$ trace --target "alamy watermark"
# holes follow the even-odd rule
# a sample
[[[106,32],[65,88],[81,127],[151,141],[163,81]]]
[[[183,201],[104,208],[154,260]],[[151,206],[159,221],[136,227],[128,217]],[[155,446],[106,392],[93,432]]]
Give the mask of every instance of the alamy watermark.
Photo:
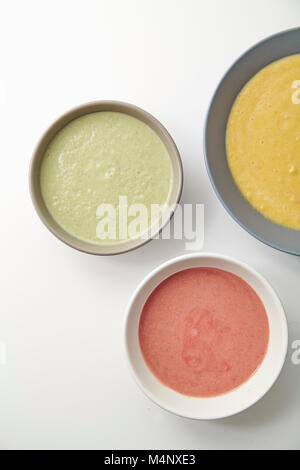
[[[96,212],[96,216],[99,220],[96,227],[96,235],[98,239],[105,241],[116,241],[120,242],[138,238],[147,240],[160,238],[165,239],[186,240],[186,244],[185,248],[188,250],[199,250],[203,248],[204,240],[204,205],[200,204],[166,205],[152,204],[148,206],[142,203],[128,204],[127,196],[119,196],[119,201],[117,206],[109,203],[103,203],[98,206]],[[168,224],[169,220],[173,215],[172,223]]]
[[[300,340],[294,340],[291,345],[291,350],[292,348],[293,352],[291,356],[291,361],[293,365],[300,365]]]

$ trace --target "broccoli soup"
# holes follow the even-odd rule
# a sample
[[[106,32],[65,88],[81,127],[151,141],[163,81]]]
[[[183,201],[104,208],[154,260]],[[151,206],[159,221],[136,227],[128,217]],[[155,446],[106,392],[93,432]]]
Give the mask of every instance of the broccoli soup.
[[[42,195],[50,214],[63,229],[80,239],[94,243],[119,243],[132,238],[127,228],[120,231],[120,198],[129,215],[128,220],[133,219],[142,205],[149,216],[143,226],[144,229],[157,220],[150,216],[152,204],[161,206],[167,204],[172,183],[172,167],[168,151],[159,137],[149,126],[140,120],[124,113],[103,111],[87,114],[73,120],[57,133],[48,146],[42,161],[40,179]],[[110,232],[106,226],[113,227]],[[130,207],[136,208],[130,213]],[[157,218],[161,215],[157,211]]]

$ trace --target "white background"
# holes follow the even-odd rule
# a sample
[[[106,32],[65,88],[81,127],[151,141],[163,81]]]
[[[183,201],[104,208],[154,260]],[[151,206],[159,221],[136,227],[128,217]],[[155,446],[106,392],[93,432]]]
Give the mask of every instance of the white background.
[[[239,227],[222,208],[210,185],[203,161],[202,140],[205,113],[211,96],[221,76],[234,60],[249,47],[265,37],[281,30],[300,25],[300,2],[296,0],[208,0],[85,0],[19,1],[7,0],[0,3],[0,95],[1,167],[0,176],[1,252],[0,339],[7,344],[7,365],[0,365],[0,449],[74,448],[131,449],[300,449],[300,367],[291,364],[291,341],[300,338],[300,259],[274,250],[258,242]],[[137,283],[151,270],[162,262],[185,252],[184,242],[155,240],[135,252],[115,257],[95,257],[77,252],[61,243],[47,231],[34,212],[28,192],[28,166],[33,149],[42,132],[59,115],[73,106],[93,99],[116,99],[131,102],[151,112],[166,126],[175,139],[182,156],[185,178],[182,202],[205,203],[205,250],[224,253],[249,263],[268,278],[281,297],[288,317],[290,332],[289,355],[282,374],[270,393],[251,409],[237,416],[214,422],[189,421],[164,412],[142,395],[129,374],[123,350],[123,323],[126,304]]]

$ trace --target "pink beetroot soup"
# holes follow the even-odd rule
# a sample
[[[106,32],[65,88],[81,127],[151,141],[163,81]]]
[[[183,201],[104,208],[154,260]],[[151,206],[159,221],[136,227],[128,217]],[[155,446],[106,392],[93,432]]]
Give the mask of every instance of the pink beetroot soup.
[[[182,394],[198,397],[209,397],[224,394],[236,388],[248,380],[261,364],[266,354],[269,338],[269,323],[263,303],[253,289],[241,278],[229,272],[214,268],[203,267],[189,269],[176,273],[162,282],[147,299],[142,312],[139,325],[139,338],[141,350],[145,361],[152,373],[165,385]]]

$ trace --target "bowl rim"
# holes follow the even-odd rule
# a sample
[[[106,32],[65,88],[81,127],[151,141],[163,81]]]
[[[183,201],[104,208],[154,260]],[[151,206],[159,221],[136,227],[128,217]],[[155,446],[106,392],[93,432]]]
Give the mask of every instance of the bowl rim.
[[[270,242],[253,231],[239,219],[229,207],[222,196],[214,180],[211,170],[207,148],[207,133],[209,117],[216,97],[220,87],[225,80],[231,73],[241,60],[245,58],[251,52],[265,43],[286,34],[298,31],[300,32],[300,27],[293,27],[273,34],[264,38],[248,48],[247,50],[238,56],[238,57],[223,74],[219,80],[212,96],[209,102],[205,117],[205,123],[203,133],[203,149],[206,169],[213,189],[219,200],[227,212],[233,219],[233,220],[251,235],[262,243],[275,249],[291,255],[300,256],[300,249],[297,251],[290,249],[285,249],[275,243]],[[299,53],[300,55],[300,48]]]
[[[180,417],[194,420],[203,421],[217,420],[233,416],[242,412],[254,405],[264,397],[270,390],[276,382],[281,373],[286,360],[288,349],[288,324],[286,315],[281,301],[277,293],[266,278],[248,264],[230,256],[212,252],[200,252],[181,255],[166,261],[150,271],[138,285],[132,294],[126,308],[123,329],[123,335],[124,349],[128,368],[133,379],[145,396],[162,409]],[[242,406],[240,410],[211,417],[200,418],[188,414],[184,414],[174,410],[171,406],[167,406],[143,385],[136,372],[130,358],[130,347],[128,343],[129,320],[132,314],[132,309],[137,298],[145,286],[167,267],[174,265],[181,261],[186,261],[199,258],[211,258],[212,260],[229,262],[238,266],[249,272],[267,289],[278,306],[278,311],[282,320],[281,327],[284,342],[281,353],[281,359],[278,365],[278,369],[273,379],[266,389],[263,389],[254,400],[250,401],[246,406]],[[208,397],[207,399],[212,400],[217,397]]]
[[[148,243],[160,233],[171,220],[182,195],[184,177],[182,160],[176,144],[169,132],[159,120],[147,111],[135,105],[124,101],[114,100],[93,100],[75,106],[61,114],[53,121],[47,127],[39,139],[34,149],[29,166],[29,189],[32,202],[35,209],[40,219],[49,231],[57,238],[65,244],[81,252],[98,256],[113,256],[127,253],[136,249]],[[62,233],[59,233],[53,224],[51,213],[47,210],[47,217],[42,211],[36,194],[35,183],[35,166],[36,162],[42,159],[40,148],[51,132],[53,128],[58,127],[53,137],[49,139],[49,143],[59,130],[63,129],[68,123],[82,116],[96,112],[101,112],[101,110],[87,110],[94,107],[102,107],[108,108],[112,107],[111,111],[119,112],[130,115],[128,111],[132,111],[132,115],[143,122],[147,125],[151,124],[152,129],[165,145],[167,141],[171,149],[166,148],[172,163],[172,157],[178,165],[178,182],[175,187],[176,189],[176,196],[170,207],[169,216],[164,219],[162,224],[160,223],[158,229],[149,238],[138,237],[133,245],[129,247],[126,246],[130,241],[112,244],[112,248],[117,246],[119,249],[111,251],[107,249],[106,252],[101,252],[101,248],[108,247],[110,245],[90,243],[70,234],[62,227]],[[67,122],[63,123],[63,121],[75,113],[79,114],[70,118]],[[91,246],[85,248],[79,246],[82,242]],[[102,112],[111,110],[105,108]],[[163,140],[159,134],[159,131],[163,136]],[[73,239],[68,239],[69,235]]]

